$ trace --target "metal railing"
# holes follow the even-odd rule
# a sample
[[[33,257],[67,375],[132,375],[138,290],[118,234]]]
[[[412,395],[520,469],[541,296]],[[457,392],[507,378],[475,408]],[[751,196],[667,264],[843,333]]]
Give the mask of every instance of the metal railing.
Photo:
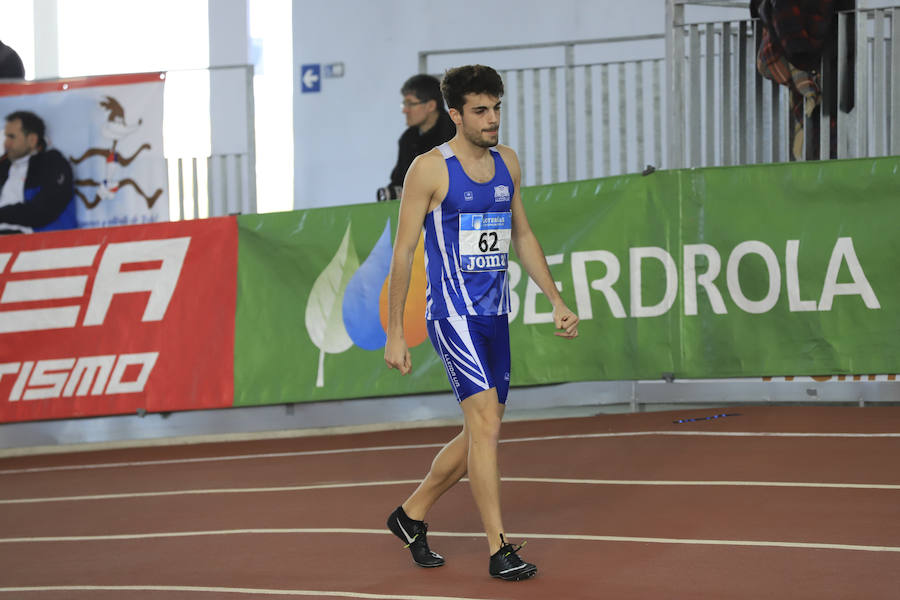
[[[859,10],[838,15],[836,70],[826,61],[819,65],[821,95],[818,110],[805,116],[795,131],[789,105],[789,89],[761,77],[756,67],[757,46],[762,33],[761,24],[755,20],[684,24],[683,6],[697,1],[667,0],[668,14],[666,71],[668,96],[672,99],[667,128],[666,166],[670,168],[776,162],[814,158],[845,158],[879,156],[900,153],[900,79],[892,77],[893,65],[900,65],[900,45],[892,44],[893,33],[900,24],[900,7]],[[852,74],[852,88],[839,85],[848,68]],[[853,105],[847,112],[837,107]],[[798,150],[791,152],[796,142]]]
[[[663,49],[664,35],[652,34],[561,42],[419,52],[419,72],[439,72],[441,64],[458,64],[462,61],[478,61],[495,66],[504,80],[505,92],[500,131],[501,142],[515,148],[523,167],[524,185],[533,185],[599,177],[643,170],[647,164],[661,165],[664,146]],[[648,56],[631,60],[604,60],[624,54]]]
[[[167,155],[170,207],[170,221],[240,214],[257,213],[256,192],[254,91],[252,64],[209,68],[192,72],[201,76],[230,75],[225,81],[220,81],[216,94],[227,94],[238,101],[238,110],[230,111],[238,117],[239,122],[230,122],[229,126],[241,132],[238,140],[226,144],[239,152],[218,153],[209,151],[209,140],[204,140],[199,146],[207,145],[206,154],[185,156]],[[187,101],[200,103],[193,112],[205,118],[211,116],[208,97],[199,95]],[[168,98],[164,110],[164,128],[166,116],[174,107],[169,106]],[[172,84],[171,76],[166,85]],[[213,129],[212,134],[215,138],[217,132]],[[212,148],[217,145],[213,139]]]
[[[523,166],[524,185],[532,185],[640,172],[649,164],[661,169],[790,161],[794,133],[790,117],[789,89],[762,78],[756,68],[757,41],[761,31],[758,21],[750,20],[746,2],[697,0],[666,0],[666,34],[419,52],[419,71],[439,74],[448,65],[478,62],[492,65],[500,72],[506,89],[500,141],[516,148]],[[800,157],[867,157],[900,153],[900,78],[892,72],[900,63],[900,44],[891,43],[900,22],[900,7],[886,7],[839,14],[838,71],[823,70],[824,105],[852,56],[854,110],[836,113],[836,152],[832,155],[830,115],[818,110],[819,148],[809,148],[814,124],[807,116],[802,125],[802,151]],[[747,10],[747,19],[686,24],[683,7],[689,4]],[[847,41],[856,38],[850,50]]]
[[[170,221],[240,214],[252,214],[257,212],[255,193],[255,179],[253,175],[254,163],[250,152],[241,154],[220,154],[207,156],[172,158],[167,159],[170,187]],[[177,212],[171,208],[177,206]]]

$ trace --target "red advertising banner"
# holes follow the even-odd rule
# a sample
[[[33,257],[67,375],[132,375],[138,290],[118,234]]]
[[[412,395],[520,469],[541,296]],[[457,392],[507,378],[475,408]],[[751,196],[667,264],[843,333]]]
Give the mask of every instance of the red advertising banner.
[[[0,422],[7,422],[132,413],[138,411],[156,412],[232,406],[233,398],[233,362],[237,256],[237,227],[234,217],[195,221],[67,231],[29,235],[0,236]]]

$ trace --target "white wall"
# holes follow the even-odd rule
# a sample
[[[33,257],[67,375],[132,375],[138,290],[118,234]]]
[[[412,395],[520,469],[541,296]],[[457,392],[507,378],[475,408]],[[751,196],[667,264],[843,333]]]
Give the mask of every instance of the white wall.
[[[255,66],[254,86],[257,211],[262,212],[287,211],[293,208],[293,104],[293,58],[292,54],[293,40],[291,18],[292,0],[250,0],[250,32],[254,49],[252,56]]]
[[[293,0],[294,70],[295,209],[375,201],[375,189],[386,183],[396,158],[397,140],[405,127],[399,89],[405,79],[418,71],[418,51],[609,37],[664,32],[664,0],[559,0],[550,3],[545,0],[381,0],[377,2],[358,0],[333,0],[327,3]],[[323,79],[321,93],[300,94],[299,70],[301,64],[343,62],[347,71],[342,79]]]
[[[34,9],[33,0],[0,0],[0,13],[3,17],[0,21],[0,41],[14,49],[19,55],[23,62],[27,79],[33,79],[35,71],[34,18]]]

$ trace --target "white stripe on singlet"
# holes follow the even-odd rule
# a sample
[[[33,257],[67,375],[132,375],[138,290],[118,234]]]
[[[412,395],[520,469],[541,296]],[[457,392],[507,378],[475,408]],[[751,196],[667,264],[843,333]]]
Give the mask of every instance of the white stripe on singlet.
[[[477,314],[467,290],[456,252],[453,256],[455,271],[451,272],[448,265],[446,248],[444,244],[443,234],[443,230],[441,225],[441,234],[439,238],[439,244],[447,269],[447,273],[455,292],[456,290],[456,282],[455,277],[458,278],[458,285],[466,307],[466,312],[471,315]],[[445,160],[453,157],[456,155],[446,142],[438,147],[438,148]],[[452,316],[459,316],[455,311],[455,307],[448,307]],[[442,224],[442,220],[435,223],[435,229],[438,230],[438,223]],[[448,195],[450,182],[449,177],[449,166],[448,169]]]
[[[443,274],[441,277],[441,282],[442,292],[449,316],[458,316],[452,300],[446,287],[446,283],[449,279],[452,287],[454,284],[451,275],[449,260],[447,254],[443,236],[442,215],[441,205],[440,205],[432,211],[432,219],[437,243],[443,262]],[[455,285],[452,291],[456,292]]]
[[[509,273],[508,268],[504,273],[504,278],[503,283],[501,287],[501,295],[500,299],[498,303],[498,314],[504,314],[509,312],[509,307],[505,305],[508,301],[508,297],[507,293],[508,287],[508,281]]]
[[[430,284],[428,276],[428,268],[429,262],[427,249],[423,252],[426,286],[426,296],[427,300],[426,307],[426,319],[430,319],[432,314],[433,299],[433,295],[435,292]]]
[[[459,284],[468,314],[473,315],[477,314],[474,307],[464,282],[464,278],[459,264],[457,255],[454,253],[453,257],[454,259],[454,264],[456,268],[456,273],[459,277]]]

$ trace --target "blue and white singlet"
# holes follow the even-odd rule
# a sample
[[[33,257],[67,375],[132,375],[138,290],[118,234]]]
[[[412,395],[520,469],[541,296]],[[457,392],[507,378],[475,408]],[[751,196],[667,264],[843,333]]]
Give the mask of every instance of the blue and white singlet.
[[[478,183],[468,177],[449,145],[445,143],[438,147],[446,162],[449,178],[448,192],[441,204],[426,216],[424,240],[426,276],[426,318],[430,320],[469,315],[493,316],[507,314],[509,310],[508,256],[512,225],[511,200],[514,193],[513,181],[499,151],[491,147],[495,168],[494,177],[487,183]]]

